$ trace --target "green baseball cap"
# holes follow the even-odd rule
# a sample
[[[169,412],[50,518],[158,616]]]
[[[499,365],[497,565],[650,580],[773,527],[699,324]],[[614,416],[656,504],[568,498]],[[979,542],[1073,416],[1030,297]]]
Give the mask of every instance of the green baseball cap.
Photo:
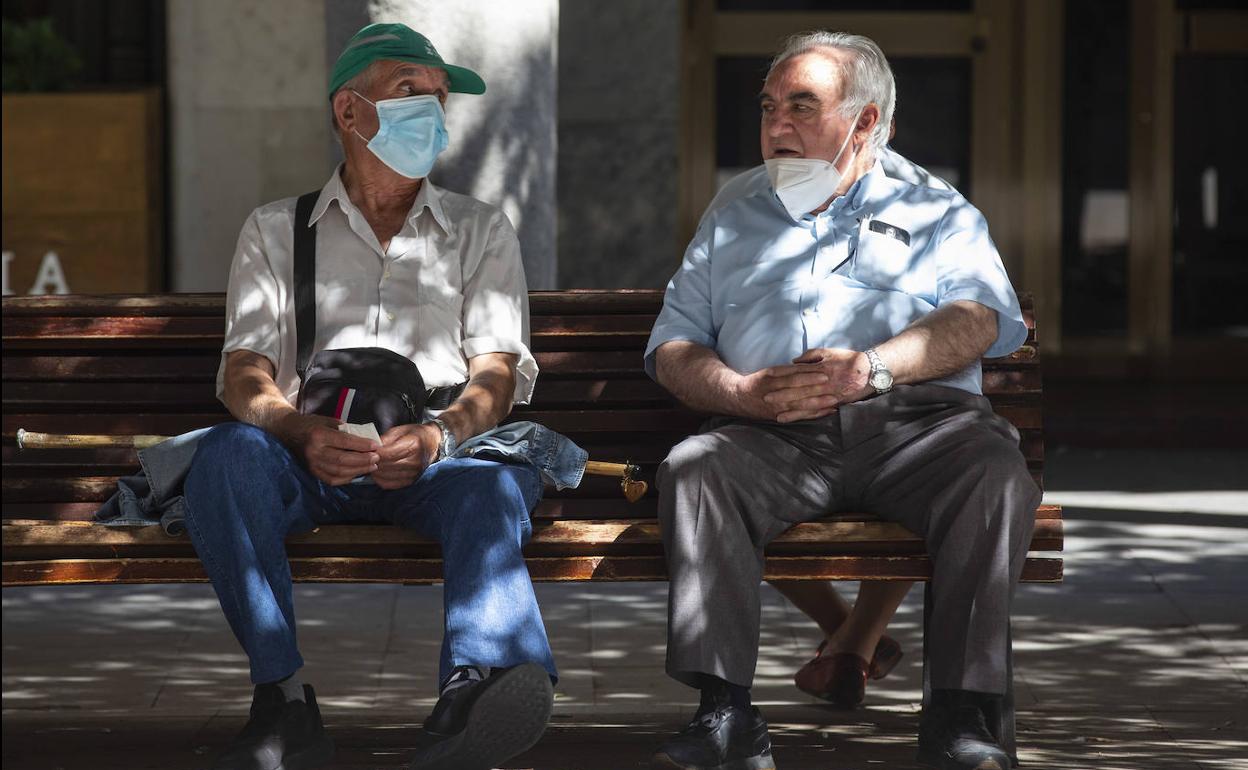
[[[471,94],[485,93],[485,83],[478,74],[469,69],[445,63],[429,40],[403,23],[377,23],[366,26],[352,37],[336,61],[330,76],[329,93],[330,97],[349,80],[361,72],[372,62],[385,59],[409,62],[440,68],[449,75],[449,91]]]

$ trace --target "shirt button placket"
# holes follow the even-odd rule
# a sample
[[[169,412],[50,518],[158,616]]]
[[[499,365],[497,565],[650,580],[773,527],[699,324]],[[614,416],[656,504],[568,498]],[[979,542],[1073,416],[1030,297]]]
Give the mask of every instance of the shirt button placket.
[[[382,347],[387,347],[384,341],[390,337],[390,325],[394,320],[394,314],[387,310],[388,304],[386,296],[387,292],[387,280],[390,276],[391,270],[391,258],[387,255],[383,260],[383,272],[378,287],[379,308],[378,331],[375,344]]]
[[[817,284],[814,280],[819,260],[820,243],[827,224],[820,215],[816,215],[812,224],[811,232],[814,243],[811,259],[808,269],[810,280],[803,289],[801,297],[801,314],[803,321],[803,326],[807,333],[807,338],[811,337],[811,325],[818,316],[817,302],[819,294]]]

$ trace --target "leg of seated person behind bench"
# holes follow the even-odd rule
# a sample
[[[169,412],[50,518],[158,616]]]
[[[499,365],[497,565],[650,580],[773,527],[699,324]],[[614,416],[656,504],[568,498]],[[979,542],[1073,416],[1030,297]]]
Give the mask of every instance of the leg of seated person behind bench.
[[[297,648],[291,573],[284,542],[288,533],[311,530],[317,524],[310,516],[322,507],[326,488],[303,468],[276,438],[254,426],[235,422],[216,426],[201,439],[185,484],[187,531],[215,589],[228,623],[249,657],[253,684],[270,683],[286,677],[304,665]]]
[[[533,467],[473,459],[448,459],[433,465],[413,484],[383,497],[387,519],[439,541],[443,552],[445,625],[438,681],[444,681],[455,666],[509,667],[528,662],[540,663],[554,679],[557,674],[544,625],[521,549],[531,534],[530,513],[542,495],[542,479]]]

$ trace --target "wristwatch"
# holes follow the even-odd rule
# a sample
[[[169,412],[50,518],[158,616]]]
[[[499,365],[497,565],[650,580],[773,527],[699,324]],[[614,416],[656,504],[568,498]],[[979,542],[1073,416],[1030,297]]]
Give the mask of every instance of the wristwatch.
[[[434,462],[442,460],[453,455],[458,447],[458,442],[454,434],[446,424],[438,418],[434,417],[427,421],[438,427],[441,433],[441,439],[439,443],[438,450]]]
[[[875,391],[877,395],[889,392],[893,385],[893,375],[874,349],[870,349],[864,352],[870,364],[869,384]]]

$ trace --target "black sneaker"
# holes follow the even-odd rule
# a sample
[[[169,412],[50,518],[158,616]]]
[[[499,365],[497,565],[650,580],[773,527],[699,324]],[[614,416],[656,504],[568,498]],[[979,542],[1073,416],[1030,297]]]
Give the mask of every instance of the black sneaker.
[[[553,689],[548,673],[537,663],[527,663],[505,670],[495,669],[488,678],[458,688],[441,697],[424,723],[425,731],[438,741],[417,753],[410,770],[489,770],[525,751],[537,742],[545,730],[553,704]]]
[[[751,707],[747,710],[736,706],[725,705],[697,717],[673,738],[660,747],[651,760],[652,767],[685,770],[775,770],[775,764],[772,756],[767,724],[756,707]]]
[[[307,770],[325,765],[333,759],[334,745],[325,732],[313,689],[310,685],[304,685],[306,702],[286,700],[280,688],[275,683],[255,686],[249,721],[212,767],[212,770]]]
[[[999,745],[986,724],[983,707],[986,700],[998,696],[959,690],[939,690],[933,692],[930,705],[925,710],[920,721],[918,763],[941,770],[1010,770],[1012,763],[1010,757]]]

